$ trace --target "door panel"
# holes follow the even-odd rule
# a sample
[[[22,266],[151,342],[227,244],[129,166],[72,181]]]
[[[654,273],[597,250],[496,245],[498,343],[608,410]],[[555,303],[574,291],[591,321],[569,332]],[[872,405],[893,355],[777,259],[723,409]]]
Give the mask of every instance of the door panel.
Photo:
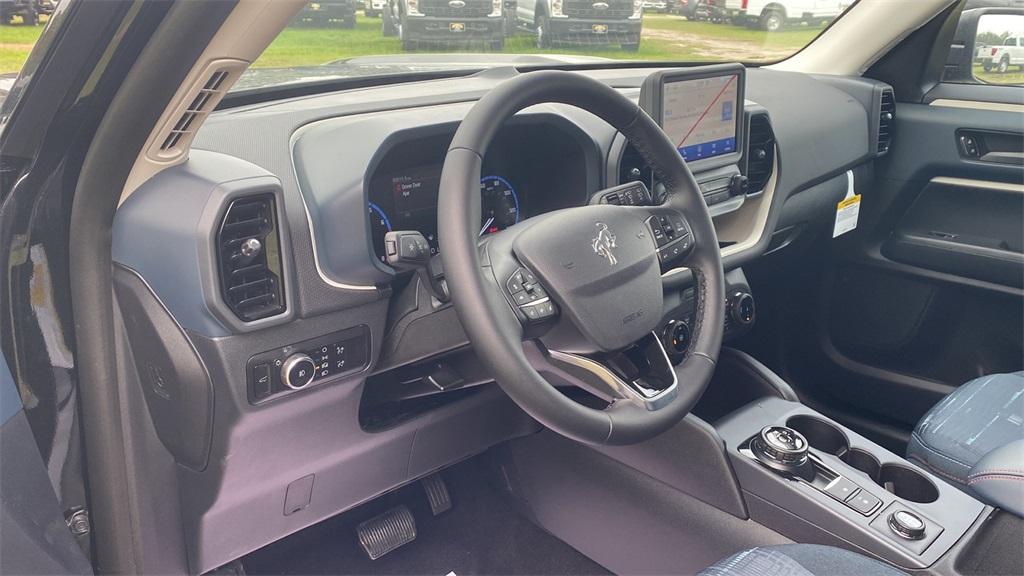
[[[982,374],[1021,370],[1024,356],[1024,166],[984,161],[962,152],[958,134],[1014,133],[1021,119],[1020,112],[897,103],[892,152],[875,163],[874,174],[857,186],[863,195],[859,230],[832,242],[820,254],[821,266],[794,290],[790,306],[814,309],[783,320],[781,365],[784,372],[810,400],[838,418],[896,450],[902,450],[910,430],[925,412],[955,387]]]
[[[31,429],[22,407],[21,399],[4,358],[0,353],[0,511],[0,534],[0,574],[92,574],[92,568],[65,522]]]
[[[950,273],[964,278],[996,283],[1018,288],[1024,285],[1024,187],[978,180],[939,177],[928,182],[897,225],[894,234],[883,244],[882,255],[890,259],[917,267]]]

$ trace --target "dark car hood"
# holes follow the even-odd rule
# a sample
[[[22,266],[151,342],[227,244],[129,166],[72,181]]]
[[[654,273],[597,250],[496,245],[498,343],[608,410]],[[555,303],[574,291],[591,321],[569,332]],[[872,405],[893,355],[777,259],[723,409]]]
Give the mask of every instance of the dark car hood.
[[[461,70],[467,71],[507,66],[550,66],[572,64],[593,64],[611,61],[601,57],[561,55],[472,54],[411,54],[392,56],[367,56],[335,61],[321,65],[283,68],[249,68],[232,88],[233,91],[250,90],[286,84],[314,82],[333,79],[426,72]]]

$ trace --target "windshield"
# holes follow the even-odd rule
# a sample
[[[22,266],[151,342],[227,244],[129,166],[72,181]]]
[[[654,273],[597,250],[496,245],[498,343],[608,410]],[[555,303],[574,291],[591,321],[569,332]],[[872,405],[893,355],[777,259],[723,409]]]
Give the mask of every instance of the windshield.
[[[446,71],[470,71],[499,66],[599,65],[604,62],[630,60],[699,63],[730,61],[761,63],[782,60],[808,44],[847,9],[852,0],[321,0],[307,3],[232,89],[243,90],[324,79]],[[13,0],[6,2],[0,25],[0,98],[9,89],[50,17],[66,0]]]
[[[786,58],[809,43],[848,8],[849,0],[374,0],[324,0],[308,3],[233,89],[240,90],[319,79],[416,72],[470,70],[509,65],[526,66],[597,64],[614,60],[633,60],[700,63],[735,61],[751,63],[772,62]]]

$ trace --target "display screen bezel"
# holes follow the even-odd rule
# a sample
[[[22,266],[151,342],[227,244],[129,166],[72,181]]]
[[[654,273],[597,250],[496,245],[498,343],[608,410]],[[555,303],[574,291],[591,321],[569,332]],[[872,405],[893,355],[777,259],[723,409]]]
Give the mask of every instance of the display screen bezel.
[[[682,69],[662,70],[649,75],[641,86],[640,105],[660,126],[664,126],[663,117],[663,101],[665,85],[670,83],[729,76],[737,76],[737,104],[734,114],[736,141],[735,151],[705,158],[686,162],[693,172],[737,164],[742,158],[746,140],[745,127],[745,67],[739,64],[722,64]]]

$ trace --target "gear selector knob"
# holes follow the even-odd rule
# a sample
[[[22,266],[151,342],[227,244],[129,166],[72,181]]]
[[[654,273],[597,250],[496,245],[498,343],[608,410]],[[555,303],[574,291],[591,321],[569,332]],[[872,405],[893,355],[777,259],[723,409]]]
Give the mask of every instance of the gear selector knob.
[[[793,429],[783,426],[766,426],[751,442],[750,448],[759,461],[772,468],[785,473],[799,474],[800,470],[808,463],[808,454],[809,444],[802,434]]]

